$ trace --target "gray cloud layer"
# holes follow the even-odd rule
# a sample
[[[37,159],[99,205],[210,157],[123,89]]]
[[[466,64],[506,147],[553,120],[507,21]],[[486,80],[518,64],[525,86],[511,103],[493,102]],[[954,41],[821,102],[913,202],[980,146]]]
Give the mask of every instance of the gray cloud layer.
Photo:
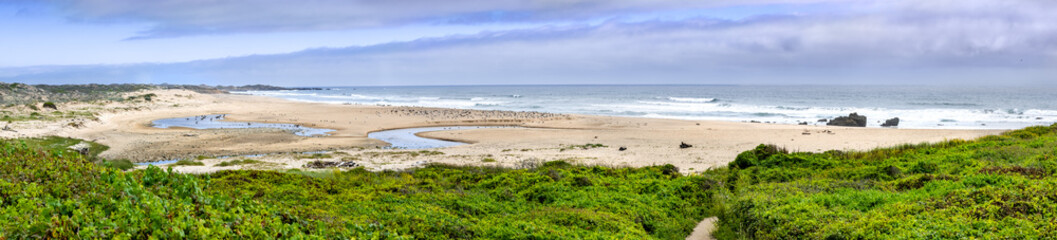
[[[654,0],[549,0],[527,1],[505,0],[386,0],[382,1],[364,0],[324,0],[302,1],[274,0],[148,0],[50,0],[59,5],[71,19],[92,22],[140,22],[153,23],[153,27],[132,38],[158,38],[205,34],[220,34],[248,32],[301,31],[335,30],[415,24],[472,24],[486,22],[538,22],[579,20],[655,11],[770,4],[794,4],[841,1],[837,0],[732,0],[710,1]]]
[[[1057,82],[1057,19],[1052,13],[1055,5],[1047,1],[996,2],[990,1],[888,1],[851,9],[841,14],[766,16],[737,21],[702,18],[674,21],[612,22],[596,25],[553,27],[426,39],[369,46],[310,50],[295,53],[198,61],[189,63],[8,69],[0,71],[0,81],[69,82],[73,79],[89,82],[142,82],[305,85],[325,86],[354,85],[538,84],[647,84],[660,83],[727,84],[1052,84]]]

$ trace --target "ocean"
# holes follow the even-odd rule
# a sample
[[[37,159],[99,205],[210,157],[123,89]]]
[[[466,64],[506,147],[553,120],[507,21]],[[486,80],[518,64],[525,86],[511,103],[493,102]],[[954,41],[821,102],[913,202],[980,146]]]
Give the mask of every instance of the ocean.
[[[415,106],[489,110],[529,111],[635,117],[746,122],[754,121],[787,124],[806,122],[812,125],[819,124],[818,120],[844,116],[854,112],[868,117],[868,127],[879,127],[884,120],[897,117],[901,120],[898,128],[919,129],[1014,129],[1037,125],[1050,125],[1057,121],[1057,87],[961,87],[939,86],[740,86],[712,85],[626,85],[613,86],[579,85],[558,85],[554,86],[444,86],[394,87],[326,87],[319,90],[252,91],[236,93],[284,98],[289,100],[343,104]]]

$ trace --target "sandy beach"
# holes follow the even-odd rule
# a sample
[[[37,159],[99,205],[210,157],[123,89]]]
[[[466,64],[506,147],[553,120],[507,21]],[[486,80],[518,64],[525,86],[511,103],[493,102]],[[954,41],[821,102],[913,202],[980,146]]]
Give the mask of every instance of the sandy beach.
[[[124,158],[139,162],[201,157],[206,166],[178,166],[175,170],[186,172],[206,172],[237,168],[299,168],[312,161],[352,161],[371,170],[400,169],[431,163],[466,165],[491,165],[513,167],[542,161],[563,160],[581,164],[597,164],[611,166],[643,166],[673,164],[684,173],[692,173],[727,164],[739,153],[760,144],[773,144],[795,151],[860,150],[910,143],[932,142],[950,139],[969,139],[1002,132],[1002,130],[921,130],[841,127],[615,117],[542,113],[406,107],[351,105],[299,102],[267,97],[227,94],[202,94],[181,90],[153,90],[158,95],[153,102],[92,105],[91,109],[100,112],[98,120],[81,120],[83,126],[71,126],[66,122],[32,122],[11,124],[18,132],[4,131],[0,137],[56,135],[90,140],[111,146],[101,157],[116,159]],[[305,137],[276,129],[223,129],[201,130],[182,128],[161,129],[150,126],[152,120],[195,116],[207,114],[227,114],[225,121],[298,124],[309,127],[335,129],[329,136]],[[367,138],[368,133],[381,130],[430,126],[519,126],[523,128],[504,128],[425,132],[419,136],[458,141],[473,144],[429,150],[431,155],[408,150],[384,149],[386,142]],[[268,154],[251,158],[267,163],[219,167],[213,165],[229,160],[214,157]],[[296,153],[323,151],[329,153],[311,158]],[[605,147],[582,148],[586,144],[600,144]],[[683,142],[694,146],[687,148],[678,147]]]

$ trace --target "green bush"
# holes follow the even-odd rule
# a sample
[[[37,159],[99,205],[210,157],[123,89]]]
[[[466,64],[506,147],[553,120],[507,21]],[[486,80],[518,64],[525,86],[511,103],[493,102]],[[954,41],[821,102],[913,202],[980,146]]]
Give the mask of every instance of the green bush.
[[[192,160],[188,160],[184,159],[186,160],[180,160],[174,163],[168,165],[171,166],[204,166],[204,163],[197,161]]]
[[[724,187],[710,187],[711,204],[719,216],[716,236],[722,239],[1057,239],[1057,190],[1057,161],[1053,156],[1057,148],[1057,124],[1047,127],[1032,127],[972,141],[955,140],[931,144],[906,145],[861,152],[789,153],[774,150],[764,145],[742,153],[728,168],[710,170],[702,173],[706,179]]]
[[[574,166],[564,163],[547,163],[548,168],[515,170],[492,167],[465,167],[434,165],[404,172],[370,172],[361,168],[345,171],[306,171],[292,170],[285,172],[248,170],[226,171],[200,175],[182,174],[152,166],[145,169],[125,172],[92,163],[80,155],[34,148],[17,140],[0,140],[0,220],[0,238],[16,239],[35,238],[237,239],[445,239],[462,238],[485,239],[681,239],[688,235],[697,222],[708,214],[707,202],[710,198],[700,186],[703,177],[664,174],[666,167],[622,168]],[[547,175],[566,176],[555,180]]]
[[[263,162],[251,159],[234,159],[236,160],[227,161],[216,164],[215,166],[221,167],[232,166],[250,164],[256,164],[261,163]]]
[[[135,164],[130,161],[131,160],[125,159],[120,159],[116,160],[103,160],[98,162],[100,165],[120,170],[126,170],[131,169],[135,167]]]
[[[55,110],[57,110],[57,107],[55,103],[51,102],[46,102],[41,105],[45,108],[49,108]]]

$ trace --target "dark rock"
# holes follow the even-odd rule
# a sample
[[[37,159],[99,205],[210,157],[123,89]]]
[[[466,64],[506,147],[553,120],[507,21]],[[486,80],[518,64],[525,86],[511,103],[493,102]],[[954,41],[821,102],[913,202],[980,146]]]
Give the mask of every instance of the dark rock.
[[[902,176],[902,170],[899,168],[895,166],[889,166],[887,169],[887,171],[888,175],[894,177],[898,177]]]
[[[898,117],[890,119],[889,119],[885,121],[885,122],[880,125],[883,127],[897,127],[900,121]]]
[[[81,142],[74,145],[67,147],[77,152],[82,155],[86,156],[90,153],[90,149],[91,145],[87,143],[83,142]]]
[[[859,127],[865,127],[867,123],[867,116],[858,115],[857,113],[852,113],[848,116],[844,117],[845,116],[835,118],[827,122],[827,125],[832,126],[838,126]]]
[[[683,149],[692,147],[693,146],[684,142],[680,142],[682,143],[679,146],[679,148]]]
[[[623,151],[627,150],[627,147],[619,147],[618,151],[619,149],[619,151]]]
[[[798,122],[798,125],[808,125],[808,122],[804,121],[806,122]]]
[[[823,123],[825,123],[829,121],[828,119],[820,119],[816,122]]]

